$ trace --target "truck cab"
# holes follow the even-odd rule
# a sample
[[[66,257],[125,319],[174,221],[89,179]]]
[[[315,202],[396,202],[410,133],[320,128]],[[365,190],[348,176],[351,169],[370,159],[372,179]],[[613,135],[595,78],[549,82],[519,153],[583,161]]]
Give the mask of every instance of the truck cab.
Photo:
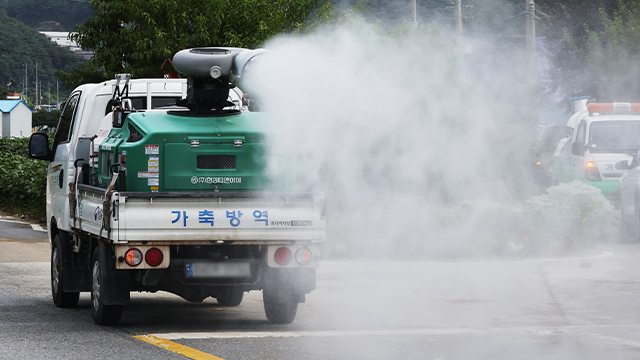
[[[77,160],[89,163],[90,156],[97,156],[89,148],[92,136],[98,139],[98,135],[106,130],[101,128],[101,120],[114,109],[112,103],[114,93],[121,85],[122,80],[115,79],[96,84],[84,84],[75,89],[69,96],[63,108],[53,140],[53,147],[43,156],[36,156],[36,158],[50,161],[47,180],[47,219],[54,219],[56,230],[71,231],[70,224],[69,203],[70,184],[74,183],[77,172],[75,165]],[[142,80],[133,80],[128,83],[128,97],[138,110],[143,111],[174,104],[186,96],[187,84],[185,79],[146,79]],[[41,143],[40,147],[44,146],[43,134],[33,134],[32,147],[34,141]],[[97,162],[97,157],[93,159]]]

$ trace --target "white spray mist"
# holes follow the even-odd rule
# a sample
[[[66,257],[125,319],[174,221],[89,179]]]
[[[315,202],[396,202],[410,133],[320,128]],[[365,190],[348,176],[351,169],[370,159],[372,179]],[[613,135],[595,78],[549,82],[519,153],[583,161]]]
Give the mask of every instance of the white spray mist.
[[[307,35],[276,38],[265,46],[271,51],[252,73],[259,77],[251,90],[260,95],[260,106],[280,124],[272,141],[273,148],[298,154],[297,175],[302,188],[323,191],[327,194],[327,239],[324,259],[357,258],[374,262],[327,262],[319,275],[318,290],[309,296],[310,307],[317,311],[327,309],[313,329],[381,329],[450,326],[458,321],[461,327],[486,327],[497,321],[486,314],[499,314],[510,319],[509,310],[491,308],[500,302],[488,301],[485,312],[464,311],[466,302],[513,298],[515,313],[523,285],[521,277],[496,276],[501,267],[461,262],[439,267],[438,262],[413,262],[409,260],[471,258],[521,255],[540,250],[530,244],[553,237],[539,229],[540,222],[555,221],[553,230],[564,237],[562,216],[579,208],[569,205],[577,196],[542,196],[529,201],[534,180],[527,172],[535,135],[534,98],[529,97],[531,84],[522,72],[523,51],[479,42],[472,45],[472,53],[462,62],[456,57],[454,37],[439,28],[427,26],[390,35],[357,20],[326,28]],[[428,358],[423,346],[416,346],[408,340],[386,348],[377,342],[378,338],[363,336],[335,341],[343,358]],[[453,344],[465,359],[481,356],[474,352],[486,345]],[[314,301],[313,296],[329,285],[322,302]],[[563,195],[575,187],[558,188]]]
[[[479,51],[469,64],[462,65],[456,57],[454,39],[438,27],[408,28],[392,36],[359,20],[351,19],[340,25],[324,28],[308,35],[276,38],[264,46],[272,52],[257,65],[251,91],[260,94],[261,110],[270,113],[279,125],[273,143],[275,147],[298,154],[297,175],[302,187],[326,192],[328,201],[328,236],[325,254],[332,257],[351,256],[415,258],[499,254],[504,243],[520,237],[519,229],[528,228],[526,219],[513,203],[519,192],[528,193],[532,182],[527,178],[526,165],[536,129],[531,122],[531,99],[517,97],[527,92],[529,84],[518,71],[521,51]]]

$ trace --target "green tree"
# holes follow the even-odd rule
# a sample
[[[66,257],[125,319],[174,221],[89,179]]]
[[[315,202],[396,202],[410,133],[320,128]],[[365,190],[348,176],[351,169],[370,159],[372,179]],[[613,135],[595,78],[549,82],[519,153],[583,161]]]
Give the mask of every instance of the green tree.
[[[39,126],[46,126],[50,128],[56,127],[61,113],[61,110],[44,111],[42,110],[33,113],[32,120],[32,124],[34,127]]]
[[[619,0],[618,8],[609,13],[604,9],[600,9],[600,15],[604,29],[600,33],[587,28],[587,51],[585,55],[585,62],[591,86],[596,90],[599,99],[613,101],[637,101],[640,93],[640,48],[640,2],[626,2]]]
[[[536,9],[549,16],[540,15],[541,19],[537,22],[536,29],[538,35],[545,37],[541,42],[545,44],[541,52],[552,61],[553,68],[546,68],[551,73],[549,77],[553,79],[553,83],[546,84],[560,90],[566,98],[588,95],[603,100],[610,97],[602,88],[598,79],[603,72],[593,63],[592,52],[597,42],[602,40],[599,34],[606,32],[603,15],[612,14],[622,6],[631,5],[639,0],[595,0],[586,2],[581,0],[536,0]]]
[[[83,49],[94,51],[95,55],[89,63],[72,74],[59,73],[66,86],[72,87],[88,79],[109,78],[117,73],[130,72],[135,77],[154,77],[161,76],[171,70],[162,67],[164,61],[171,58],[178,51],[185,48],[207,46],[256,47],[275,35],[300,29],[308,17],[315,10],[319,0],[147,0],[90,0],[95,14],[84,23],[76,27],[77,34],[73,37]]]

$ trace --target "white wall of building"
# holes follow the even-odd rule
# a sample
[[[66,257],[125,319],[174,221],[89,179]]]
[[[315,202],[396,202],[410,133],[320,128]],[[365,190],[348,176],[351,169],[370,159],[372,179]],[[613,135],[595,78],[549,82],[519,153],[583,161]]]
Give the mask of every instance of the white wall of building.
[[[1,112],[2,122],[0,129],[0,137],[27,137],[31,135],[32,131],[32,112],[22,101],[9,112]]]

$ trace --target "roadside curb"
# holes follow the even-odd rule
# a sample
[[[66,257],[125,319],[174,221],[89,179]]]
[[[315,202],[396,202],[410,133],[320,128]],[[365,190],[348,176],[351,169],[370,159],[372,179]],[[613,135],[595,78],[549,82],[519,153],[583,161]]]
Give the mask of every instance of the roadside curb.
[[[27,225],[31,226],[31,227],[34,231],[47,232],[47,229],[46,229],[41,226],[37,224],[24,221],[15,219],[16,218],[4,216],[0,216],[0,221]]]

